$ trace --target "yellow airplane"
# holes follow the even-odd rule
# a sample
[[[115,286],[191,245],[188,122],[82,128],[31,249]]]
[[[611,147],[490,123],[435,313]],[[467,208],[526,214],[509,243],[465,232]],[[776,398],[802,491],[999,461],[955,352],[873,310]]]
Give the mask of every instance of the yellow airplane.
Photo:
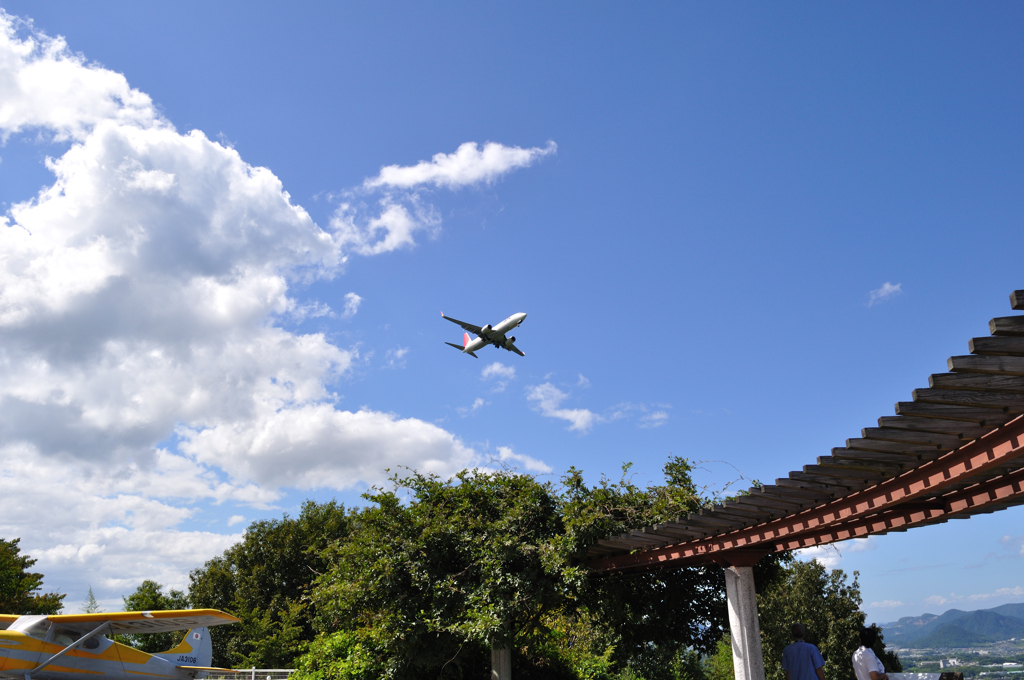
[[[228,669],[211,668],[212,648],[208,627],[239,622],[237,618],[216,610],[191,610],[103,613],[60,615],[0,615],[0,677],[21,680],[81,680],[88,677],[115,680],[184,680],[204,677],[210,671],[222,672]],[[111,640],[109,636],[116,634],[161,633],[188,629],[182,642],[176,648],[157,654],[149,654]]]

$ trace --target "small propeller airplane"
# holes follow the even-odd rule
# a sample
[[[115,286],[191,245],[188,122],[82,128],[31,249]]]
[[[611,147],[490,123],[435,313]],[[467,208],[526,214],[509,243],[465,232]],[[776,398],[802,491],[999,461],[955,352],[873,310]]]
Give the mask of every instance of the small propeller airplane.
[[[235,671],[210,667],[212,660],[212,646],[208,627],[239,622],[235,617],[213,609],[54,615],[0,615],[0,677],[21,680],[78,680],[91,677],[124,680],[146,677],[155,680],[187,680],[205,677],[208,672],[230,673]],[[164,633],[180,630],[188,631],[179,645],[165,652],[149,654],[109,639],[114,634]]]
[[[462,327],[468,333],[464,333],[464,342],[462,346],[448,342],[444,343],[459,350],[464,353],[477,358],[476,351],[488,345],[514,352],[522,357],[526,355],[514,345],[515,337],[506,338],[506,333],[519,326],[526,319],[527,313],[517,313],[512,315],[493,327],[489,324],[482,327],[466,323],[444,315],[442,310],[441,317]],[[477,338],[471,339],[469,333],[475,334]]]

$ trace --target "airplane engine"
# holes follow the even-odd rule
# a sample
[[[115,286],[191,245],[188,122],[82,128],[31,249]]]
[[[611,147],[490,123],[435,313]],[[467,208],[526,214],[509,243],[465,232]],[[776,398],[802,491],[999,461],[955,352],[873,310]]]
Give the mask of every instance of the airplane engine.
[[[515,336],[511,336],[513,337],[508,338],[505,343],[506,347],[511,346],[516,340]]]
[[[486,334],[492,330],[492,325],[488,324],[481,328],[481,334]]]

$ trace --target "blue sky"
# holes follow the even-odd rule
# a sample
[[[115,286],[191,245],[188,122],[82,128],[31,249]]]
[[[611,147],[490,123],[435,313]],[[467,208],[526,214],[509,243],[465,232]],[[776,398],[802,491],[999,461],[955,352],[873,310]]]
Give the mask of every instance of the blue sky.
[[[144,577],[184,587],[187,571],[227,547],[249,521],[295,511],[306,497],[351,503],[393,463],[446,471],[496,458],[554,477],[573,464],[594,480],[630,461],[639,481],[656,480],[669,454],[702,461],[696,480],[717,489],[739,477],[768,481],[799,468],[887,414],[998,316],[1009,314],[1008,293],[1024,286],[1020,252],[1024,208],[1024,48],[1019,39],[1020,4],[684,4],[616,5],[342,4],[27,2],[5,1],[7,32],[0,90],[16,114],[0,113],[0,199],[8,221],[0,313],[8,377],[0,387],[5,493],[29,506],[58,486],[69,491],[61,513],[8,512],[0,535],[17,535],[73,609],[90,585],[112,607]],[[818,552],[828,564],[858,571],[871,620],[1024,600],[1024,513],[1019,509]],[[518,310],[530,315],[516,334],[525,358],[490,349],[477,362],[444,346],[462,335],[438,311],[472,323],[493,323]],[[373,183],[385,166],[414,168],[406,185]],[[44,46],[61,35],[70,51],[17,52],[31,39]],[[54,64],[83,79],[70,86]],[[495,158],[472,155],[491,141]]]

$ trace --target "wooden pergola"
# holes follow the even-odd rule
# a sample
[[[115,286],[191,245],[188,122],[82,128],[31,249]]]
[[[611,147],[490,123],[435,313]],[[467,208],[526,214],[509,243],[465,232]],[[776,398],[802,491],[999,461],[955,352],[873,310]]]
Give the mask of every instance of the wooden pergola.
[[[947,372],[930,375],[929,387],[913,390],[913,401],[896,403],[895,416],[884,416],[839,448],[768,486],[754,487],[734,499],[677,520],[602,539],[588,549],[586,566],[599,572],[626,572],[713,563],[725,566],[736,680],[764,680],[751,566],[765,554],[826,544],[935,524],[1024,504],[1024,314],[991,319],[989,336],[969,340],[970,355],[950,357]],[[1024,311],[1024,289],[1010,294],[1011,308]]]

